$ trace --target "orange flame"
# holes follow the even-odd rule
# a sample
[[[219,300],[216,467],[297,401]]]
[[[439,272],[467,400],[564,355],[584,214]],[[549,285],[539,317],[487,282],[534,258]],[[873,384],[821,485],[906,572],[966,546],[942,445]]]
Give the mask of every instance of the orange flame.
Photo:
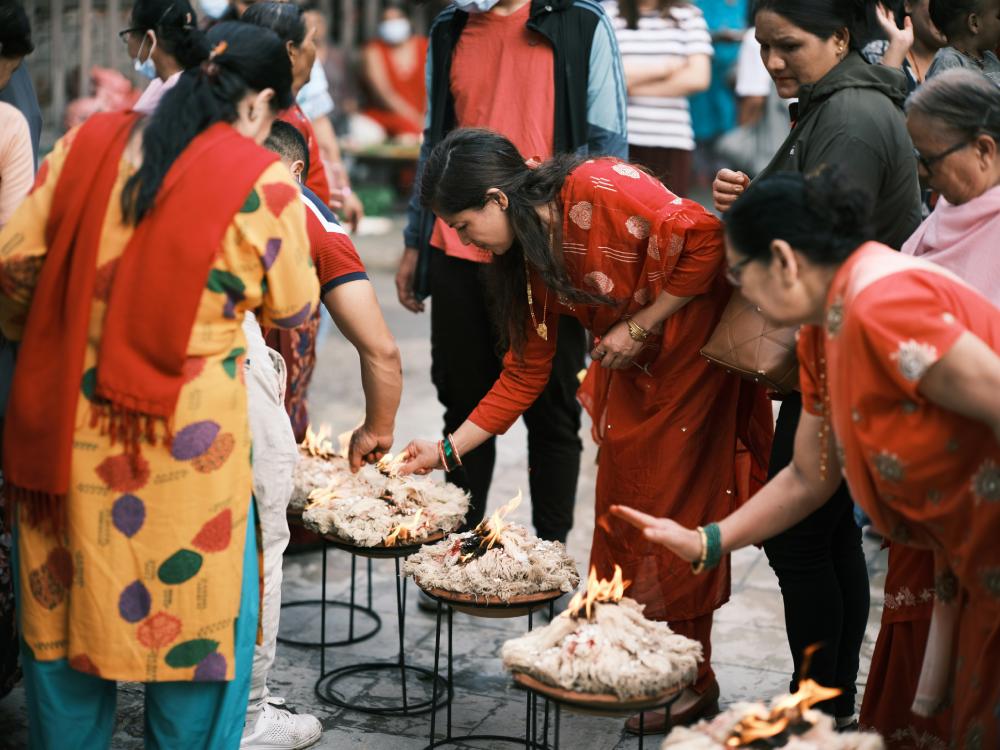
[[[831,699],[841,694],[841,689],[824,687],[810,679],[800,680],[798,691],[777,701],[771,710],[768,717],[764,718],[751,714],[745,716],[734,726],[733,735],[725,743],[730,747],[739,747],[747,745],[756,740],[775,736],[782,732],[791,724],[798,724],[801,720],[803,711],[816,703]]]
[[[328,439],[332,434],[332,428],[326,423],[322,424],[318,433],[313,432],[311,423],[307,428],[306,434],[301,446],[307,450],[314,457],[330,458],[336,456],[336,452],[332,444]]]
[[[523,497],[522,492],[519,487],[518,495],[506,505],[497,510],[489,519],[483,519],[473,533],[482,537],[479,548],[485,545],[488,551],[499,539],[501,533],[506,526],[503,519],[518,507]],[[470,553],[460,558],[460,562],[464,562],[475,553]]]
[[[398,537],[403,541],[415,536],[415,532],[419,524],[419,520],[423,510],[422,508],[418,510],[409,523],[399,523],[395,529],[386,536],[385,541],[385,546],[389,547],[395,545]]]
[[[566,610],[561,615],[565,617],[571,617],[578,616],[581,609],[585,610],[587,619],[591,618],[592,606],[598,602],[618,602],[623,597],[624,591],[632,582],[622,580],[622,570],[619,565],[615,565],[615,571],[611,582],[605,579],[597,580],[596,566],[592,566],[590,572],[585,593],[578,592],[574,594]]]
[[[392,476],[401,462],[405,462],[409,457],[408,451],[404,451],[394,458],[391,453],[386,454],[376,465],[378,470],[382,473],[388,476]]]

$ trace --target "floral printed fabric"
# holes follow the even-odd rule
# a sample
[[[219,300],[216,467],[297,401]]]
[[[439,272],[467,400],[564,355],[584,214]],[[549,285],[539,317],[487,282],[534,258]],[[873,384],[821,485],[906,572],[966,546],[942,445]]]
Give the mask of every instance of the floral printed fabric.
[[[319,285],[310,264],[302,203],[287,171],[277,162],[265,170],[228,228],[210,270],[189,344],[185,378],[173,417],[173,445],[142,446],[139,455],[129,456],[88,420],[105,309],[119,259],[133,231],[121,217],[120,194],[131,169],[123,160],[104,221],[85,362],[80,382],[66,533],[59,539],[22,521],[17,526],[22,591],[21,612],[24,642],[42,662],[66,657],[73,668],[108,679],[138,681],[219,681],[233,678],[234,619],[238,613],[248,506],[251,495],[251,445],[243,370],[246,342],[240,325],[247,309],[261,308],[264,325],[294,328],[310,317],[317,305]],[[19,339],[37,275],[23,269],[40,268],[46,254],[45,231],[54,189],[70,146],[62,139],[40,170],[35,189],[0,235],[0,325],[8,338]]]
[[[919,391],[920,380],[967,330],[1000,352],[1000,311],[958,278],[932,264],[909,258],[876,243],[867,243],[838,270],[827,303],[843,300],[842,323],[838,332],[805,326],[798,342],[804,405],[814,415],[822,377],[827,379],[834,431],[843,449],[845,473],[853,495],[883,534],[902,544],[934,550],[938,580],[954,583],[939,590],[967,602],[961,613],[955,689],[955,736],[958,747],[997,747],[997,716],[1000,700],[1000,592],[1000,446],[989,427],[933,405]],[[914,598],[922,597],[928,581],[917,576],[907,587]],[[902,593],[887,584],[887,591],[895,598]]]

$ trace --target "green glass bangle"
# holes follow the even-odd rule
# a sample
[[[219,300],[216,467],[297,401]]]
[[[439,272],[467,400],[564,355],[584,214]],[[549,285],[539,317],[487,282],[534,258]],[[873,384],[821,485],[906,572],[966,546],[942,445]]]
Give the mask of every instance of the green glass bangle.
[[[442,444],[445,460],[446,470],[449,472],[457,467],[457,462],[453,453],[451,444],[448,439],[444,439]]]
[[[705,570],[717,568],[722,558],[721,534],[718,523],[714,522],[704,527],[707,539],[707,551],[704,566]]]

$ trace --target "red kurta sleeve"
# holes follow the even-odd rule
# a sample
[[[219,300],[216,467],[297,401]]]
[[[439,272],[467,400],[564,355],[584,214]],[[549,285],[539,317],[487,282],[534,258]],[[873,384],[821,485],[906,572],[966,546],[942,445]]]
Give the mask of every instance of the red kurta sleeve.
[[[821,402],[819,376],[821,371],[820,360],[824,358],[822,354],[824,331],[820,326],[802,326],[797,337],[797,353],[799,362],[800,382],[800,390],[802,394],[803,409],[808,413],[820,417],[824,416],[824,410]]]
[[[718,224],[705,229],[700,226],[711,222],[701,221],[690,229],[679,226],[672,227],[673,235],[681,245],[677,262],[672,271],[666,279],[663,290],[678,297],[689,297],[708,292],[724,263],[725,259],[724,240]],[[676,234],[679,230],[684,234]]]
[[[523,364],[510,350],[505,357],[500,378],[469,417],[474,424],[493,434],[504,434],[533,403],[545,387],[548,381],[556,348],[558,327],[558,314],[550,311],[545,321],[548,328],[547,341],[540,337],[529,320],[527,326],[528,342],[523,353]],[[540,311],[536,311],[536,319],[541,320]]]

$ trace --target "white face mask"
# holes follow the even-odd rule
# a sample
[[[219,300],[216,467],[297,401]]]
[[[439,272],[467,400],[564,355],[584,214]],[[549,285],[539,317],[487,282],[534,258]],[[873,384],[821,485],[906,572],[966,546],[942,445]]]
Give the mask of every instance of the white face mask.
[[[220,18],[229,6],[228,0],[201,0],[200,5],[203,12],[209,16],[216,19]]]
[[[144,36],[139,48],[137,56],[134,60],[134,69],[143,76],[151,80],[158,76],[152,57],[152,54],[156,47],[156,39],[155,32],[149,31],[146,33],[151,34],[153,38],[153,42],[145,62],[141,62],[141,53],[146,40]]]
[[[500,0],[452,0],[452,4],[460,10],[471,13],[481,13],[490,11]]]
[[[395,18],[380,22],[378,29],[378,34],[381,39],[388,44],[395,45],[403,43],[410,37],[412,30],[411,25],[409,20],[404,18]]]

